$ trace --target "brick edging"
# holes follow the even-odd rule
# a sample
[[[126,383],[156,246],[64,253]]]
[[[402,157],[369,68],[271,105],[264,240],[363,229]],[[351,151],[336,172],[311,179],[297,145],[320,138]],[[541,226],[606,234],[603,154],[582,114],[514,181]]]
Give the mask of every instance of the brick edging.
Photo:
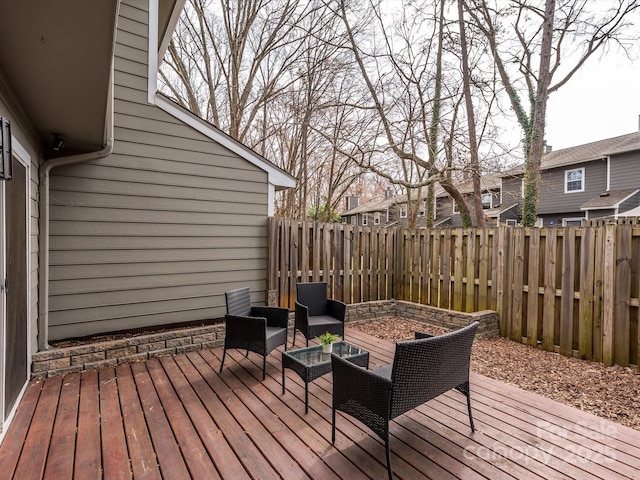
[[[212,325],[143,335],[115,340],[61,348],[54,348],[38,352],[32,356],[32,377],[53,376],[82,371],[113,367],[118,365],[200,350],[221,347],[224,343],[225,329],[224,322]],[[481,338],[498,334],[498,316],[496,311],[486,311],[467,313],[454,311],[402,301],[390,300],[358,303],[347,305],[346,322],[354,324],[395,316],[450,329],[457,329],[476,320],[480,321],[477,337]],[[293,312],[290,312],[290,326],[293,326]]]

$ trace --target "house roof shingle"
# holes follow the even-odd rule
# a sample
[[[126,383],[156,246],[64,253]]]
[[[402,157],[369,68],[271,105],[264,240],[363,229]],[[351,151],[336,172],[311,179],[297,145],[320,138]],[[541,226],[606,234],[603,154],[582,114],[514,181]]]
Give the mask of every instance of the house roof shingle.
[[[624,189],[608,191],[604,192],[581,205],[581,210],[601,209],[614,208],[620,206],[618,205],[630,197],[638,193],[640,189],[630,188],[632,189]]]
[[[619,136],[550,152],[543,155],[541,162],[541,169],[543,170],[590,161],[599,159],[610,155],[619,154],[640,149],[640,132],[633,133]],[[503,174],[503,177],[521,174],[524,172],[524,163],[509,170]]]

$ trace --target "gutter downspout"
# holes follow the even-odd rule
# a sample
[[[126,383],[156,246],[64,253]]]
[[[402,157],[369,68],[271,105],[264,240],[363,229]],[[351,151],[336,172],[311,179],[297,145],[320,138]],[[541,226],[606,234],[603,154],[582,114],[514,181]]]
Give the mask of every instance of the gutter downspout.
[[[80,163],[107,157],[112,153],[114,141],[114,110],[113,63],[112,65],[105,126],[105,143],[102,150],[46,160],[40,168],[40,206],[39,229],[40,234],[39,259],[39,286],[38,347],[39,351],[49,349],[48,339],[49,319],[49,283],[50,273],[49,269],[50,251],[50,171],[57,167]]]

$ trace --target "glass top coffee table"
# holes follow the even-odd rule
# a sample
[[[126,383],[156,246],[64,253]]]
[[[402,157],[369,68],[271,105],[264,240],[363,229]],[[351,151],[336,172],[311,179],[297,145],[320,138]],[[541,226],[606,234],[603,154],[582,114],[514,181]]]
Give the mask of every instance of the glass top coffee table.
[[[331,363],[331,354],[323,353],[321,345],[282,352],[282,393],[285,394],[285,369],[288,368],[296,372],[305,383],[305,414],[308,413],[308,383],[330,372],[332,368]],[[343,341],[333,343],[333,351],[332,353],[357,365],[368,368],[369,358],[369,352],[359,347],[355,346]]]

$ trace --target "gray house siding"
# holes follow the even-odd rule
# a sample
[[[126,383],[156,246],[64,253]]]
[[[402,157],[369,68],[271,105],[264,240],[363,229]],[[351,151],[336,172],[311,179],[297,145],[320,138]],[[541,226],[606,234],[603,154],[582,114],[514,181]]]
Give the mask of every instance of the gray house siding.
[[[610,179],[611,189],[637,188],[640,187],[640,151],[630,152],[611,156],[610,163]]]
[[[621,203],[621,204],[618,209],[620,214],[621,214],[636,207],[640,206],[640,194],[636,194],[627,200]]]
[[[268,174],[231,152],[147,101],[147,2],[131,0],[121,3],[115,57],[115,138],[113,154],[104,159],[53,170],[51,181],[51,243],[50,336],[52,340],[119,330],[215,318],[224,316],[224,291],[241,286],[250,286],[255,301],[263,301],[266,284],[266,223],[268,199]]]
[[[580,211],[579,206],[606,190],[607,165],[605,159],[593,162],[583,163],[542,171],[540,191],[544,193],[540,195],[538,211],[540,216],[545,216],[558,213],[576,211]],[[565,171],[585,168],[584,191],[578,192],[565,193]],[[579,216],[585,216],[582,212]]]
[[[501,205],[508,205],[517,202],[522,201],[522,177],[520,176],[515,177],[511,176],[507,176],[502,178],[501,190]]]

